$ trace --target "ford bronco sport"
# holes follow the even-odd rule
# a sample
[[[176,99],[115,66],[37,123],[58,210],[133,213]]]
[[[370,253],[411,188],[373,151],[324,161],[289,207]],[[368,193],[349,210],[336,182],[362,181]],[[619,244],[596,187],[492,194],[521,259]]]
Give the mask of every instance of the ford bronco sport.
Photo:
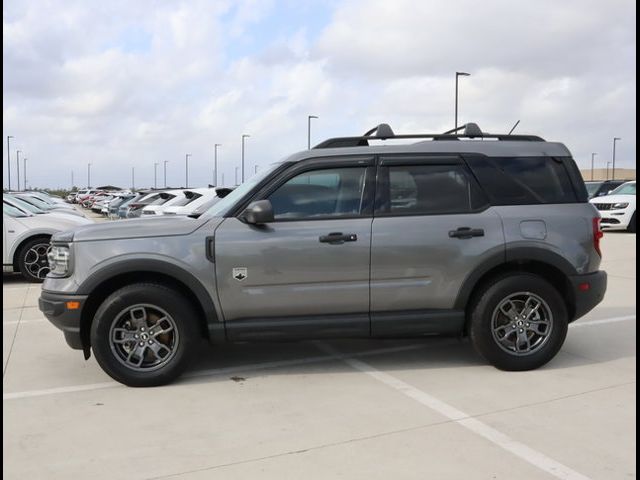
[[[584,183],[567,147],[535,136],[486,134],[473,123],[443,134],[397,135],[384,123],[363,136],[331,139],[290,157],[252,177],[198,218],[150,218],[89,226],[53,236],[49,270],[38,305],[51,322],[63,331],[68,344],[88,357],[92,349],[100,365],[113,378],[132,387],[167,384],[183,371],[199,336],[212,342],[347,337],[402,337],[438,334],[468,335],[475,349],[492,364],[503,370],[528,370],[546,364],[561,349],[569,323],[584,315],[603,299],[607,274],[600,270],[600,215],[588,201]]]

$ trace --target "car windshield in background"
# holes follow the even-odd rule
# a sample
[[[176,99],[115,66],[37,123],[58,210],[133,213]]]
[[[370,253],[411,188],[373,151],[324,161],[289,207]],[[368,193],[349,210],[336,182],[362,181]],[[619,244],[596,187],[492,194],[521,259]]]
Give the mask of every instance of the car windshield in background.
[[[35,214],[39,214],[46,213],[45,211],[31,204],[11,195],[6,195],[6,198],[12,202],[15,205],[23,209]]]
[[[620,186],[611,192],[610,195],[636,195],[636,184],[635,182],[633,183],[627,183]]]
[[[5,202],[3,202],[3,213],[12,217],[25,217],[32,216],[12,206]]]
[[[224,216],[233,205],[253,188],[253,187],[283,164],[278,163],[277,164],[273,164],[256,174],[239,186],[209,209],[206,213],[207,216]]]
[[[588,182],[590,183],[585,183],[585,184],[588,194],[590,197],[596,194],[602,184],[602,182],[598,182],[594,183],[592,182]]]

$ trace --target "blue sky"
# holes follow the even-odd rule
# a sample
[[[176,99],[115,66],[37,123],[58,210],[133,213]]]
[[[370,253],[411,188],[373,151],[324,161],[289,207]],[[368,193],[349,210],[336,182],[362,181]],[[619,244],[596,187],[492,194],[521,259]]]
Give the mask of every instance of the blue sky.
[[[184,184],[184,154],[191,153],[189,178],[204,186],[211,181],[214,143],[220,143],[220,170],[229,184],[240,159],[241,134],[251,134],[246,144],[247,168],[262,167],[307,146],[307,114],[317,115],[312,131],[313,143],[332,136],[360,134],[379,122],[389,122],[397,132],[445,131],[453,125],[454,71],[466,70],[473,74],[460,81],[460,122],[474,121],[487,131],[506,131],[519,119],[518,131],[566,143],[581,167],[589,166],[592,151],[602,168],[611,157],[612,137],[623,137],[617,146],[617,165],[635,168],[635,4],[627,0],[579,0],[530,2],[487,0],[480,9],[476,1],[405,0],[283,1],[270,0],[82,1],[24,0],[3,5],[3,135],[13,135],[12,159],[19,148],[29,157],[30,185],[44,187],[69,186],[72,170],[79,185],[86,182],[86,164],[91,161],[93,182],[130,186],[131,167],[135,167],[138,186],[149,186],[153,180],[153,163],[168,160],[169,184]]]

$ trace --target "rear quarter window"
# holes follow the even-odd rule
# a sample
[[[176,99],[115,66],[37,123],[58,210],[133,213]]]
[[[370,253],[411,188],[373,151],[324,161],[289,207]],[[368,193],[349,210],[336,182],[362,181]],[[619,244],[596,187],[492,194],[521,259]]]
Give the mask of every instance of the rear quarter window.
[[[470,167],[494,205],[546,204],[565,203],[574,203],[583,200],[578,196],[572,183],[570,175],[563,159],[542,156],[536,157],[484,157],[479,156],[467,159]]]

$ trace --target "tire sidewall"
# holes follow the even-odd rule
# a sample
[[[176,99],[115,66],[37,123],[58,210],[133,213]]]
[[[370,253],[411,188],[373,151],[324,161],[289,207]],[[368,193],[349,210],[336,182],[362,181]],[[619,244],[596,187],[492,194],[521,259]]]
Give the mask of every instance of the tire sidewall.
[[[36,237],[26,242],[21,248],[18,254],[18,266],[20,270],[21,275],[28,281],[34,283],[44,283],[44,278],[41,279],[32,275],[28,270],[25,265],[26,257],[27,252],[34,246],[39,244],[46,243],[50,243],[50,237]]]
[[[497,368],[505,370],[529,370],[537,368],[547,363],[557,354],[565,340],[568,328],[568,314],[565,302],[555,287],[541,277],[531,274],[512,274],[496,280],[480,295],[471,313],[470,337],[475,349]],[[495,309],[501,301],[510,295],[519,292],[531,292],[543,299],[548,305],[551,311],[553,319],[552,329],[549,339],[535,352],[528,355],[518,356],[510,354],[501,348],[493,338],[492,329],[492,316]]]
[[[187,366],[194,349],[194,344],[198,337],[198,333],[196,321],[196,312],[183,295],[170,288],[161,285],[151,284],[135,284],[123,288],[110,295],[100,306],[97,311],[91,326],[91,346],[98,362],[105,372],[114,379],[126,385],[136,387],[157,386],[169,383],[180,375]],[[178,343],[173,357],[164,365],[158,369],[145,372],[134,371],[128,368],[119,361],[111,349],[109,336],[112,323],[123,310],[135,304],[148,304],[157,306],[164,310],[172,317],[178,331]]]

